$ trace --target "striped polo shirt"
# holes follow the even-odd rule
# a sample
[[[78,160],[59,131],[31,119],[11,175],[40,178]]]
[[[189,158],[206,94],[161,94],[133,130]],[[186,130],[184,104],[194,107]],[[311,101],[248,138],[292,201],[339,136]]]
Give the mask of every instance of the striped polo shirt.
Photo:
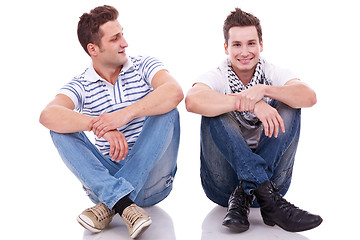
[[[114,85],[101,78],[94,69],[92,64],[80,75],[74,78],[70,82],[60,89],[59,94],[65,94],[72,100],[75,106],[75,110],[83,114],[95,117],[105,113],[110,113],[124,108],[143,98],[152,91],[151,81],[154,75],[160,70],[164,69],[163,63],[152,57],[142,57],[144,56],[132,57],[128,56],[128,61],[123,67]],[[124,126],[117,129],[125,135],[130,150],[137,139],[142,129],[145,117],[141,117],[133,120]],[[104,154],[109,154],[110,150],[110,144],[104,139],[95,136],[95,146]]]

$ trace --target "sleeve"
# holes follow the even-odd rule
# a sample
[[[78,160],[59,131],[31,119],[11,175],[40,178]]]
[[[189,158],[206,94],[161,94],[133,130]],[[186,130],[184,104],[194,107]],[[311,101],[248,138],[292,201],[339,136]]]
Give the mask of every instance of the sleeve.
[[[226,94],[226,89],[223,76],[221,74],[218,68],[217,70],[213,70],[199,76],[197,80],[194,84],[198,83],[202,83],[207,85],[213,90],[223,94]]]
[[[288,69],[273,65],[274,64],[267,63],[266,70],[265,74],[271,79],[273,87],[274,86],[282,86],[286,84],[286,82],[287,82],[292,79],[299,79],[298,75],[296,74],[292,71]]]
[[[75,106],[75,110],[79,112],[81,112],[83,108],[84,98],[84,88],[82,84],[74,79],[73,80],[62,87],[58,92],[58,94],[63,94],[69,97],[73,102]]]
[[[157,59],[153,57],[149,57],[149,56],[143,58],[140,65],[139,70],[143,78],[146,81],[150,84],[155,74],[159,71],[163,69],[165,69],[165,67],[163,63]]]

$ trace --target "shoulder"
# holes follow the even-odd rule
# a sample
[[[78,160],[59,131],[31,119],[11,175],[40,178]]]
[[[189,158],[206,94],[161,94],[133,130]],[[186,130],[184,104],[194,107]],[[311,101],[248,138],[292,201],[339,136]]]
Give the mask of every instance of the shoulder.
[[[207,72],[200,75],[195,83],[202,83],[207,85],[214,90],[221,93],[226,93],[227,91],[227,87],[226,89],[227,83],[227,61],[223,61],[220,65],[215,68],[213,68],[208,71]]]
[[[271,83],[271,85],[277,86],[281,86],[285,84],[286,82],[290,80],[298,77],[294,72],[287,68],[276,65],[269,62],[264,59],[263,58],[264,64],[264,70],[266,79]]]
[[[155,74],[161,70],[165,69],[164,65],[161,61],[154,57],[150,56],[140,56],[142,55],[134,57],[129,57],[128,66],[129,71],[136,71],[143,79],[149,83],[151,83],[152,79],[155,75]]]
[[[208,77],[212,78],[216,80],[222,81],[222,80],[226,79],[227,73],[227,67],[228,63],[226,59],[225,61],[221,62],[217,67],[214,67],[209,70],[201,75],[200,74],[200,78],[203,77],[209,78]]]
[[[135,68],[146,67],[150,67],[154,65],[163,65],[163,64],[160,60],[155,57],[149,56],[144,56],[141,55],[133,57],[131,56],[128,57],[130,62]]]
[[[87,68],[84,72],[72,78],[63,88],[71,87],[76,89],[80,89],[83,90],[85,86],[89,84],[87,79],[86,78],[86,73],[87,73],[89,69]]]
[[[101,78],[95,71],[93,67],[91,66],[87,68],[80,74],[72,78],[72,80],[65,84],[60,90],[60,92],[66,94],[66,95],[70,95],[75,94],[78,98],[83,97],[88,94],[91,90],[99,86],[99,82]]]

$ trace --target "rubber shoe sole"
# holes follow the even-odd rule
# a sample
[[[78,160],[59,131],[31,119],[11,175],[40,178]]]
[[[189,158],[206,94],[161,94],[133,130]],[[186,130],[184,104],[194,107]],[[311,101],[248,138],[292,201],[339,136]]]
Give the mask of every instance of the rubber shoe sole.
[[[81,218],[81,216],[80,214],[77,218],[78,223],[86,229],[94,233],[98,233],[102,231],[101,230],[96,228],[95,228],[87,223],[86,220]]]
[[[152,221],[153,220],[149,219],[148,220],[143,222],[143,223],[139,225],[137,229],[134,231],[132,235],[129,236],[134,239],[135,238],[140,237],[149,227],[152,223]]]

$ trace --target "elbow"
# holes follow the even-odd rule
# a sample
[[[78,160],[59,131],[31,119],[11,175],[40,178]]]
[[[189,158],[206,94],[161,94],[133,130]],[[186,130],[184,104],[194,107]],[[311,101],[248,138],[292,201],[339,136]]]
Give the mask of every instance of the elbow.
[[[179,88],[176,92],[175,96],[175,100],[178,105],[184,98],[184,94],[181,88]]]
[[[196,105],[192,98],[189,96],[188,95],[185,99],[185,106],[187,111],[190,112],[195,112]]]
[[[169,100],[170,100],[171,106],[172,104],[175,108],[184,98],[184,94],[180,86],[176,85],[169,89],[170,93],[171,92]]]
[[[289,105],[290,106],[297,109],[298,108],[308,108],[314,106],[317,102],[317,98],[315,92],[311,92],[313,93],[309,94],[307,98],[303,98],[298,100],[296,103]]]
[[[310,107],[314,106],[317,102],[316,92],[315,94],[314,90],[308,98],[306,106],[307,105],[306,107]]]
[[[39,123],[46,127],[48,124],[50,120],[49,119],[49,114],[47,110],[45,108],[41,113],[39,119]]]
[[[314,106],[317,102],[317,97],[315,92],[314,91],[313,95],[310,100],[310,107]]]

